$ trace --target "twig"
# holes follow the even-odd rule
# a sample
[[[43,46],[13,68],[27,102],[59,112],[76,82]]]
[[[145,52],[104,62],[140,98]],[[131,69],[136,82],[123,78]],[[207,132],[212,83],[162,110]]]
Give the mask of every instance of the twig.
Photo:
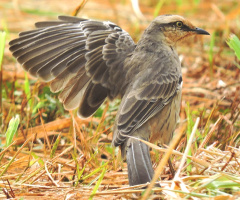
[[[179,175],[182,169],[187,157],[187,155],[189,151],[192,144],[192,142],[194,138],[196,131],[200,120],[199,116],[196,120],[196,121],[191,134],[188,142],[184,153],[179,166],[174,178],[174,180],[175,180],[179,179]]]
[[[47,167],[48,161],[46,161],[45,164],[45,170],[48,176],[53,183],[58,187],[60,186],[54,181],[54,180],[49,172]],[[49,164],[50,164],[50,163],[49,162]]]

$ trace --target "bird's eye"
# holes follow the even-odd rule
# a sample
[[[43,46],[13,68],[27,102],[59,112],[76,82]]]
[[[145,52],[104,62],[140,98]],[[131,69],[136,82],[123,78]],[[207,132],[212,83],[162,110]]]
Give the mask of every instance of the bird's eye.
[[[183,25],[184,24],[180,21],[176,22],[176,24],[177,27],[182,27]]]

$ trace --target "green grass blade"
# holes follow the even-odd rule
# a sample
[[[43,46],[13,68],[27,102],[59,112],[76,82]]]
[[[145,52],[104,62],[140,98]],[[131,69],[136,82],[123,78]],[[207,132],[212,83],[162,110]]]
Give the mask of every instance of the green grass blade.
[[[17,115],[10,120],[8,128],[6,134],[6,147],[8,147],[12,142],[14,136],[17,132],[17,131],[19,124],[20,120],[19,115]]]
[[[215,197],[210,195],[198,193],[192,192],[189,193],[184,191],[178,190],[164,189],[164,190],[173,192],[187,195],[189,196],[187,197],[191,196],[192,197],[207,198],[212,198]],[[185,197],[184,199],[186,199]]]
[[[4,32],[0,32],[0,69],[1,69],[3,57],[4,52],[5,44],[6,33]]]
[[[61,138],[59,137],[61,137],[60,134],[59,134],[56,140],[57,141],[55,141],[50,154],[50,158],[53,158],[56,152],[58,146]]]
[[[89,199],[92,200],[98,189],[102,181],[107,170],[107,167],[104,167],[101,174],[100,175],[98,180],[91,194]]]
[[[37,159],[34,161],[30,161],[30,166],[32,166],[36,161],[37,160],[38,163],[42,166],[44,166],[44,162],[35,152],[31,152],[31,156],[35,159]]]
[[[157,17],[158,16],[160,12],[162,7],[166,0],[161,0],[163,1],[159,1],[154,11],[154,17]]]
[[[39,109],[45,106],[45,103],[43,101],[39,101],[41,102],[38,102],[36,106],[33,108],[32,113],[34,114],[38,112],[38,108]]]
[[[2,103],[2,64],[4,52],[5,45],[6,33],[4,32],[0,32],[0,126],[1,128],[3,123],[2,114],[3,113],[2,110],[3,110]]]
[[[231,34],[228,40],[226,41],[230,48],[234,50],[235,54],[240,61],[240,41],[238,37],[236,35],[232,34]]]
[[[105,167],[108,163],[108,162],[104,164],[98,168],[94,170],[90,173],[82,178],[81,180],[83,181],[87,179],[88,178],[89,178],[100,171],[101,171],[101,169]]]
[[[200,1],[201,0],[194,0],[194,4],[197,5],[199,5]]]
[[[82,175],[83,171],[80,171],[80,167],[78,161],[77,160],[77,156],[75,152],[73,152],[72,155],[72,157],[75,162],[76,166],[77,180],[75,184],[75,188],[77,186]],[[85,165],[84,168],[85,170]]]
[[[27,97],[27,98],[30,108],[32,108],[32,107],[31,92],[29,80],[26,72],[25,73],[24,89],[25,93]]]

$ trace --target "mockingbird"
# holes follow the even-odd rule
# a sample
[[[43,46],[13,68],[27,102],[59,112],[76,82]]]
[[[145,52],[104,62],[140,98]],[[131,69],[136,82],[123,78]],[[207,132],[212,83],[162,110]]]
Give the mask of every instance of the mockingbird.
[[[210,35],[205,30],[197,28],[181,16],[175,15],[163,15],[154,19],[145,31],[137,44],[133,40],[129,34],[114,23],[108,22],[103,22],[68,16],[59,16],[57,21],[36,22],[37,29],[20,33],[18,38],[10,42],[10,49],[17,60],[30,74],[46,82],[50,82],[51,91],[56,92],[61,91],[59,98],[64,105],[65,109],[70,110],[78,108],[79,117],[86,118],[94,114],[107,97],[112,100],[118,97],[122,99],[115,121],[112,145],[121,147],[122,157],[127,159],[129,184],[134,185],[150,182],[154,173],[150,159],[149,148],[146,144],[127,136],[133,136],[150,142],[158,141],[167,145],[171,139],[177,123],[180,109],[182,77],[180,61],[176,49],[176,45],[186,38],[195,34]]]

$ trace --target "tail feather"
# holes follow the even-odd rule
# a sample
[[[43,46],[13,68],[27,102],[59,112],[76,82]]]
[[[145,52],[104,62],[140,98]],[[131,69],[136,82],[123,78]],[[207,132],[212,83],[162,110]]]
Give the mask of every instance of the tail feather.
[[[150,157],[149,148],[146,144],[141,142],[141,141],[131,138],[126,142],[128,142],[126,155],[128,170],[129,185],[131,186],[135,185],[144,184],[151,181],[154,173]]]

